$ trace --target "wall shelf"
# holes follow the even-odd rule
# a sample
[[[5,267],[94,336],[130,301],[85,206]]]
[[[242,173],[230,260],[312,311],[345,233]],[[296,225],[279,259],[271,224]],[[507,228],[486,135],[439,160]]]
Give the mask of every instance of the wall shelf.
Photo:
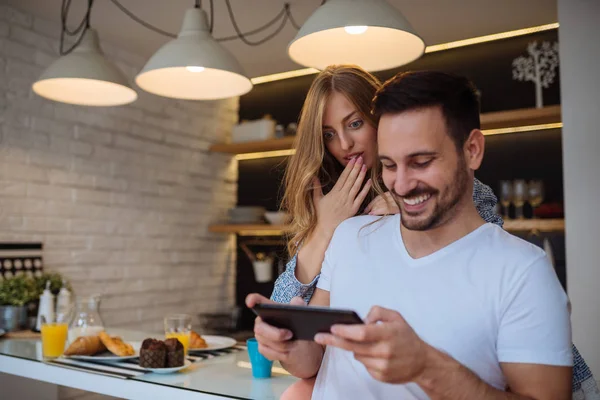
[[[220,224],[210,226],[209,231],[215,233],[234,233],[243,236],[281,236],[287,227],[281,225],[259,224]],[[522,231],[528,231],[537,230],[541,232],[563,231],[565,227],[564,219],[524,219],[522,220],[506,220],[504,224],[504,229],[511,232]]]
[[[561,110],[560,105],[553,105],[544,107],[539,109],[535,108],[521,109],[488,113],[481,114],[481,123],[482,129],[494,129],[520,127],[533,125],[552,124],[561,122]],[[223,144],[215,144],[210,147],[209,151],[231,154],[244,154],[288,150],[292,148],[295,137],[283,137],[285,138],[239,143]]]

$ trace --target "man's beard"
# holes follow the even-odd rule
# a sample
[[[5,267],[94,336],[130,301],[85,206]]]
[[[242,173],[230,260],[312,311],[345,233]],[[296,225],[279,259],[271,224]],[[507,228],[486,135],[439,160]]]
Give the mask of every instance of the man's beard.
[[[459,159],[457,167],[453,178],[450,183],[443,192],[429,186],[416,188],[404,196],[400,196],[392,189],[394,196],[394,200],[398,203],[403,203],[402,197],[413,197],[427,194],[431,194],[431,200],[436,200],[435,207],[431,213],[424,218],[419,218],[418,214],[412,215],[404,211],[402,204],[398,204],[401,216],[401,223],[406,229],[418,231],[426,231],[437,227],[443,224],[452,218],[457,210],[457,206],[467,190],[468,185],[469,175],[462,161]],[[437,196],[442,192],[442,196]]]

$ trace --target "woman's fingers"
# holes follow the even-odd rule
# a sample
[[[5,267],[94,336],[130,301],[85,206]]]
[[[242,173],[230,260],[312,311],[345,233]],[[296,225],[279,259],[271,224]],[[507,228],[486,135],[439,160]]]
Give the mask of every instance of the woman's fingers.
[[[340,190],[344,185],[349,175],[354,168],[357,160],[355,159],[351,159],[336,182],[332,190]]]
[[[363,164],[361,168],[359,173],[356,178],[348,193],[348,200],[353,201],[360,190],[363,182],[366,175],[366,166]],[[351,178],[347,179],[350,180]]]
[[[370,179],[364,184],[363,188],[356,198],[355,197],[353,205],[354,211],[356,213],[360,207],[360,206],[368,194],[370,189],[371,189],[372,183],[371,179]]]

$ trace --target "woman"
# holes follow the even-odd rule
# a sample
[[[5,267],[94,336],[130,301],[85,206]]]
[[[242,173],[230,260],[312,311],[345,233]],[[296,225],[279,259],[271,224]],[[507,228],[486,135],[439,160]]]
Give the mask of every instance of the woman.
[[[285,192],[281,208],[290,212],[292,216],[288,250],[291,258],[283,274],[277,279],[271,299],[280,303],[290,303],[294,297],[302,297],[307,303],[313,294],[327,247],[337,226],[346,219],[361,213],[376,215],[393,214],[398,212],[397,207],[388,195],[377,196],[372,188],[371,179],[381,179],[373,174],[365,183],[366,176],[377,161],[376,134],[377,122],[370,113],[371,101],[381,84],[374,76],[356,66],[340,65],[328,67],[317,76],[311,85],[301,112],[297,134],[295,155],[290,159],[285,176]],[[490,188],[475,179],[473,199],[482,218],[488,222],[502,225],[503,221],[494,211],[497,200]],[[573,390],[581,390],[581,381],[592,382],[591,373],[573,346],[575,358],[573,380]],[[290,387],[282,398],[306,399],[311,397],[314,379],[300,381]]]

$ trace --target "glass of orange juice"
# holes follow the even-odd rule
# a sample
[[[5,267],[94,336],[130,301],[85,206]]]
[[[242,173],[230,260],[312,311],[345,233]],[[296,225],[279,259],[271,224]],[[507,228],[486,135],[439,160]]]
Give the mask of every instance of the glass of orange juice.
[[[174,315],[169,315],[164,319],[165,333],[165,338],[176,338],[180,342],[181,342],[184,348],[184,352],[186,355],[189,347],[191,331],[191,316],[186,314],[172,314]]]
[[[56,358],[61,356],[64,352],[68,330],[68,323],[60,321],[44,322],[41,325],[42,351],[44,358]]]

